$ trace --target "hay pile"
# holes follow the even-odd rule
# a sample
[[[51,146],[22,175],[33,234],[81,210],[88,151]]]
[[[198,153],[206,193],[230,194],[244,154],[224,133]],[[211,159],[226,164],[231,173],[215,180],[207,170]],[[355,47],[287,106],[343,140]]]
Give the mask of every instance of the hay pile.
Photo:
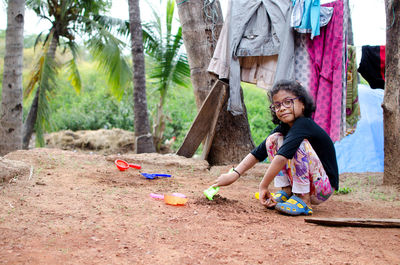
[[[16,178],[22,176],[29,176],[31,170],[31,166],[24,163],[25,162],[14,160],[10,160],[3,157],[0,157],[0,185],[10,182],[14,178]]]
[[[134,140],[135,142],[134,132],[133,132],[115,128],[113,129],[105,130],[107,129],[74,131],[69,130],[52,133],[45,136],[46,147],[53,148],[57,148],[65,150],[76,150],[99,153],[106,155],[111,154],[125,153],[134,151]]]

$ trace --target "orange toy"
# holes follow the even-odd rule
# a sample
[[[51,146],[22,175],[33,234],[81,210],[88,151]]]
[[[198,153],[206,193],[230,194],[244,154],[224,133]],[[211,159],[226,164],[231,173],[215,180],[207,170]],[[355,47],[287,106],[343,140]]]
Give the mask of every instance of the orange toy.
[[[173,194],[171,195],[164,195],[164,201],[166,204],[173,205],[177,205],[175,206],[181,205],[185,205],[185,204],[188,200],[188,198],[182,194]]]

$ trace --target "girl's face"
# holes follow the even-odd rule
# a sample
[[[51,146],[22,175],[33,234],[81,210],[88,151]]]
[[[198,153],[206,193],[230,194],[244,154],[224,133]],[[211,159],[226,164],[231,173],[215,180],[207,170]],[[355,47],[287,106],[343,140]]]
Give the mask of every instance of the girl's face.
[[[297,118],[303,116],[304,109],[304,105],[293,93],[283,90],[281,90],[272,97],[273,101],[272,105],[275,109],[275,112],[279,120],[287,124],[291,127]]]

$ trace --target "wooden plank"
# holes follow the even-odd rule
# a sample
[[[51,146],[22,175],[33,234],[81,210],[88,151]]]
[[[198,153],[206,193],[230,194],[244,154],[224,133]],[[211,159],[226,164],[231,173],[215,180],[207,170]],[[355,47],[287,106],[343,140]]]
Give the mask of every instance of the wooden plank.
[[[200,110],[186,135],[184,140],[181,146],[176,154],[189,158],[192,157],[199,146],[208,133],[210,129],[211,125],[211,120],[213,119],[216,108],[219,104],[221,91],[226,90],[227,85],[224,81],[217,80],[213,86],[207,97],[203,103]]]
[[[203,146],[203,150],[201,158],[204,160],[206,160],[210,151],[213,140],[215,134],[215,130],[219,115],[223,106],[227,100],[229,98],[227,97],[228,93],[227,92],[228,86],[225,86],[223,90],[222,88],[219,97],[218,104],[215,110],[215,112],[210,126],[209,131],[206,137],[206,139]]]
[[[305,222],[309,223],[313,223],[321,225],[334,226],[342,226],[363,227],[371,227],[394,228],[400,228],[400,219],[374,219],[352,218],[324,218],[313,217],[309,218],[305,218]]]

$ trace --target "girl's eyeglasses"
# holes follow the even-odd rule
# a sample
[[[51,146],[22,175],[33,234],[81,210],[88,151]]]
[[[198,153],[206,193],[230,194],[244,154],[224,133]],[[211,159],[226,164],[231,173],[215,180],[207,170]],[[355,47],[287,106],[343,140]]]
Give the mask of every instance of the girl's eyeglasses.
[[[275,112],[278,111],[281,107],[282,106],[286,108],[288,108],[292,106],[294,102],[294,100],[300,98],[298,97],[294,98],[289,98],[282,100],[284,101],[278,102],[274,102],[274,103],[270,105],[270,109]]]

